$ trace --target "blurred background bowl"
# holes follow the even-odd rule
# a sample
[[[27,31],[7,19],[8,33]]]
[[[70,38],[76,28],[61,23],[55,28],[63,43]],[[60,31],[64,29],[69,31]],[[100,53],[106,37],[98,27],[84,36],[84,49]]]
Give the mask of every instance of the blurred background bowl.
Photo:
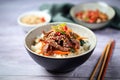
[[[105,27],[108,23],[109,25],[109,23],[113,18],[115,16],[115,12],[114,9],[107,4],[103,2],[90,2],[92,3],[87,3],[79,4],[75,6],[72,8],[71,7],[70,14],[71,16],[75,22],[84,26],[90,29],[99,29]],[[98,23],[91,23],[85,22],[81,20],[78,20],[75,15],[77,15],[75,14],[81,11],[92,10],[96,10],[97,9],[102,12],[106,14],[108,16],[108,20],[104,22]]]
[[[17,21],[20,26],[22,27],[25,32],[27,32],[33,28],[34,28],[41,25],[48,23],[51,21],[51,15],[48,13],[44,11],[28,11],[30,12],[26,12],[22,14],[19,16]],[[33,22],[32,23],[37,21],[34,20],[36,20],[40,21],[37,23],[31,24],[29,23],[29,24],[22,21],[23,17],[25,19],[28,18],[29,15],[29,19],[27,19],[27,22]],[[39,20],[43,21],[44,22],[39,22],[41,21]],[[31,17],[30,18],[30,16],[31,16]],[[27,18],[25,18],[25,17],[26,17]],[[36,19],[36,18],[37,18],[38,19]],[[24,21],[25,21],[26,20],[24,20]]]
[[[51,26],[61,24],[59,23],[64,23],[62,22],[56,22],[54,23],[50,23],[43,25],[40,26],[31,30],[31,31],[26,34],[25,41],[25,47],[29,54],[33,59],[34,60],[40,65],[42,66],[47,70],[53,72],[67,72],[73,70],[77,67],[82,64],[87,60],[88,60],[88,59],[94,50],[96,46],[97,41],[96,38],[95,34],[90,30],[89,29],[77,24],[70,23],[66,23],[68,27],[72,29],[75,33],[79,34],[79,35],[87,37],[89,42],[90,42],[90,49],[87,51],[79,55],[73,56],[74,57],[60,58],[56,58],[44,56],[39,55],[31,50],[31,44],[32,46],[36,37],[41,35],[43,30],[45,31],[49,31],[51,28]]]

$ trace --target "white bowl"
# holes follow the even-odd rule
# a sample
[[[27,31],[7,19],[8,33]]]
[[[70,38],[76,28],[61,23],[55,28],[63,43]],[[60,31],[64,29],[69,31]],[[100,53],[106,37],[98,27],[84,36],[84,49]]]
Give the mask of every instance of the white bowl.
[[[41,26],[42,25],[50,22],[51,18],[50,14],[46,13],[48,12],[42,11],[29,11],[31,12],[26,12],[22,14],[19,16],[17,21],[19,25],[21,25],[24,31],[27,32],[33,28],[39,26]],[[21,17],[22,19],[25,15],[26,17],[28,15],[34,15],[42,17],[44,17],[45,21],[45,22],[37,24],[31,24],[33,25],[29,24],[26,24],[22,22],[21,21]]]
[[[84,26],[91,29],[97,29],[102,28],[108,24],[115,15],[115,13],[114,9],[105,3],[103,2],[92,2],[90,3],[86,3],[77,5],[72,8],[71,7],[70,14],[75,22]],[[108,20],[106,22],[96,23],[89,23],[82,21],[78,20],[75,16],[75,14],[79,12],[79,11],[88,10],[96,10],[97,9],[102,12],[108,15]]]

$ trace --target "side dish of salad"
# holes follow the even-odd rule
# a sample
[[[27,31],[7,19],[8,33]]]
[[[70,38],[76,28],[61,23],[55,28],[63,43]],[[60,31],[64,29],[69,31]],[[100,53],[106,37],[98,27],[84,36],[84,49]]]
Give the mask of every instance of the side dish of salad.
[[[108,20],[108,15],[104,13],[97,9],[95,10],[88,10],[80,11],[75,14],[75,17],[79,20],[80,20],[90,23],[99,23],[104,22]]]

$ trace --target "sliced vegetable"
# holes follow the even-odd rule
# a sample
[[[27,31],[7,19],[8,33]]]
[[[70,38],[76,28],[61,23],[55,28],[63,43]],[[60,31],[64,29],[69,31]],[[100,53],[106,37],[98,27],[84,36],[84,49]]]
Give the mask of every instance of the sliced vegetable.
[[[58,54],[65,55],[71,53],[69,52],[64,52],[62,51],[57,50],[53,51],[54,54]]]
[[[80,40],[87,39],[87,37],[83,37],[82,35],[82,37],[80,36],[76,38],[78,39],[76,40]]]

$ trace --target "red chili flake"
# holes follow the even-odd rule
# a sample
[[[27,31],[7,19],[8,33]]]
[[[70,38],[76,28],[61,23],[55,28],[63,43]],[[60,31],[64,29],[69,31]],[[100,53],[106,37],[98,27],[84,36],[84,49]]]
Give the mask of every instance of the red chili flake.
[[[56,32],[56,33],[59,37],[61,34],[60,32]]]
[[[40,18],[41,22],[45,22],[45,18],[43,17]]]
[[[65,26],[64,29],[66,32],[68,30],[67,26]]]

